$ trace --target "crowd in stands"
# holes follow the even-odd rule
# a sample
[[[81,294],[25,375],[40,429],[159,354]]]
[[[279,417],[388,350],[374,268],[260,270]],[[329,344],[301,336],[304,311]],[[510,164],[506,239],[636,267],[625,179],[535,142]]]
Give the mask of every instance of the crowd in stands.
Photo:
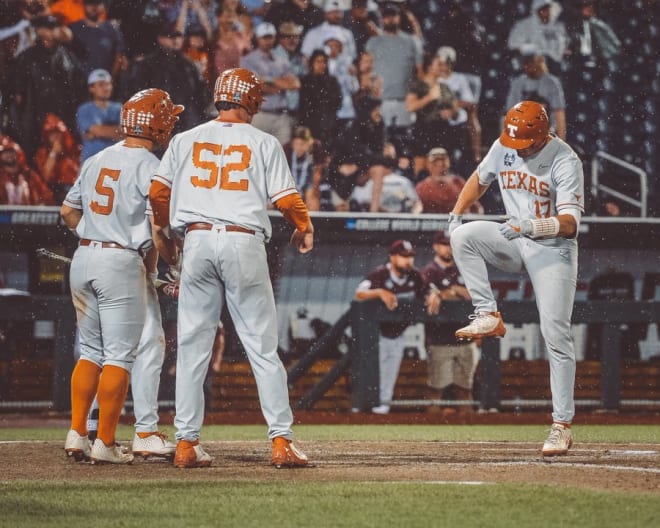
[[[430,213],[448,213],[458,192],[498,134],[504,110],[520,99],[533,99],[546,105],[556,136],[568,141],[586,162],[600,149],[647,170],[652,204],[660,191],[654,179],[658,166],[657,130],[659,29],[657,0],[561,0],[9,0],[0,2],[0,203],[18,205],[59,204],[85,160],[122,137],[119,125],[121,103],[137,91],[151,87],[167,90],[175,103],[186,105],[175,132],[185,130],[214,117],[213,84],[219,73],[234,66],[250,68],[265,82],[265,100],[252,125],[273,134],[284,145],[296,183],[310,210]],[[499,213],[502,209],[486,195],[478,212]],[[594,204],[593,211],[620,211],[624,209]]]

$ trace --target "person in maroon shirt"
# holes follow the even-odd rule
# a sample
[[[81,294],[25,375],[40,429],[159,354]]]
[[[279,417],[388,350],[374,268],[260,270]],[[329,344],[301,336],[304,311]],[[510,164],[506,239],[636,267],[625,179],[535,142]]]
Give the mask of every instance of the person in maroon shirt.
[[[476,371],[479,351],[475,342],[465,343],[457,343],[454,333],[461,325],[444,323],[427,323],[425,329],[425,336],[428,354],[428,383],[432,396],[436,398],[466,401],[473,399],[472,391],[474,375]],[[434,236],[433,243],[434,259],[422,269],[422,276],[432,290],[436,290],[442,300],[469,300],[470,296],[454,262],[449,239],[443,232],[439,232]],[[458,407],[460,413],[471,412],[472,408],[468,403]],[[438,407],[434,405],[429,408],[430,411],[437,411]]]
[[[428,176],[418,183],[416,187],[417,195],[423,206],[423,213],[445,214],[451,212],[460,192],[465,184],[465,180],[451,171],[451,160],[446,148],[437,147],[430,150],[427,156],[427,167],[429,172]],[[483,208],[477,201],[469,212],[483,215]]]
[[[414,266],[415,249],[408,240],[397,240],[391,244],[389,251],[389,262],[371,271],[358,285],[355,296],[356,300],[380,299],[389,310],[396,310],[400,301],[418,299],[423,300],[430,315],[438,314],[440,299],[438,294],[430,291],[421,274]],[[379,354],[380,391],[379,392],[380,404],[370,410],[377,414],[387,414],[390,410],[390,406],[401,362],[403,358],[404,347],[400,337],[409,325],[409,322],[385,322],[380,325]]]

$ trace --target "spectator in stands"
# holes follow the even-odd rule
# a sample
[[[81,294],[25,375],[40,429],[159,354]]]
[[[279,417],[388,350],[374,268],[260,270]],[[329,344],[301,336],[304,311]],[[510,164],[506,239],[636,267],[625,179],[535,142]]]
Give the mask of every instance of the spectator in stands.
[[[414,39],[419,49],[420,53],[423,53],[424,39],[421,25],[414,12],[409,5],[409,0],[386,0],[379,3],[379,7],[393,6],[399,9],[400,13],[400,29],[405,33],[411,35]]]
[[[82,140],[82,146],[80,164],[90,157],[122,138],[120,122],[122,104],[110,100],[113,88],[112,77],[106,70],[98,69],[90,73],[88,79],[88,85],[92,100],[84,103],[78,108],[76,116],[78,132]]]
[[[385,166],[387,170],[383,176],[378,211],[388,213],[411,213],[416,214],[421,212],[422,207],[413,184],[410,179],[400,173],[396,166],[397,160],[395,156],[390,164]],[[375,181],[370,178],[363,185],[354,187],[350,197],[351,209],[366,212],[371,211]],[[394,148],[392,144],[387,145]]]
[[[328,58],[324,51],[316,50],[311,55],[309,64],[310,72],[301,79],[299,114],[298,118],[301,125],[309,127],[313,136],[321,141],[322,147],[328,153],[333,146],[337,116],[337,112],[341,106],[342,98],[341,88],[336,78],[328,73]]]
[[[272,0],[243,0],[241,2],[247,11],[247,14],[252,18],[253,27],[257,26],[264,21],[263,17],[268,13],[272,6]]]
[[[442,399],[466,400],[473,400],[472,390],[479,352],[475,342],[457,343],[454,333],[461,324],[452,324],[426,323],[425,328],[425,337],[428,355],[428,384],[432,397]],[[438,232],[434,237],[432,246],[434,254],[434,259],[421,270],[423,278],[443,301],[470,300],[470,296],[455,264],[449,239],[443,232]],[[468,403],[458,407],[459,414],[469,413],[473,410]],[[428,411],[434,411],[437,407],[431,406]]]
[[[457,59],[457,55],[455,49],[450,47],[445,47],[438,48],[437,55],[440,59],[440,63],[439,80],[448,86],[456,98],[459,107],[465,109],[468,117],[467,121],[470,139],[471,153],[474,163],[480,162],[482,156],[481,149],[481,127],[478,115],[478,97],[470,84],[469,77],[462,73],[454,72],[454,65]]]
[[[278,44],[273,51],[273,54],[288,60],[291,67],[292,73],[300,79],[307,74],[307,62],[300,50],[301,39],[303,27],[292,22],[283,22],[278,29]],[[286,93],[288,109],[293,116],[297,117],[299,105],[299,90],[287,90]]]
[[[351,210],[350,198],[353,191],[356,186],[364,185],[369,178],[369,161],[364,152],[358,147],[351,151],[341,152],[334,155],[329,162],[314,178],[312,192],[312,204],[318,203],[318,210],[333,212],[345,212]],[[311,209],[316,210],[316,206]]]
[[[265,16],[265,20],[278,27],[284,22],[292,22],[303,27],[303,35],[312,28],[322,24],[324,20],[324,15],[323,10],[318,7],[310,0],[285,0],[281,3],[273,4]]]
[[[430,291],[421,274],[414,266],[415,249],[408,240],[395,240],[389,248],[389,262],[371,271],[358,285],[354,298],[359,301],[378,299],[383,302],[388,310],[396,310],[400,302],[409,302],[416,298],[425,302],[429,315],[437,314],[440,306],[440,298],[438,294]],[[410,322],[391,322],[380,324],[379,351],[379,367],[380,381],[379,394],[380,404],[370,410],[377,414],[388,414],[401,362],[403,358],[404,347],[400,338]]]
[[[60,27],[59,21],[51,15],[33,18],[32,24],[36,32],[36,43],[17,56],[11,73],[12,87],[12,100],[10,110],[11,128],[15,130],[17,139],[30,158],[34,154],[44,119],[49,112],[57,113],[70,130],[75,128],[75,113],[80,101],[84,100],[86,91],[86,81],[78,60],[67,48],[55,39]]]
[[[381,112],[385,126],[392,134],[403,136],[412,124],[412,115],[406,108],[405,99],[409,82],[421,72],[422,56],[412,36],[400,31],[400,8],[395,4],[386,4],[381,9],[383,21],[383,34],[370,38],[365,47],[366,51],[373,56],[374,64],[374,72],[383,79],[383,91]]]
[[[433,146],[438,144],[442,121],[440,110],[441,105],[452,102],[454,98],[452,93],[447,85],[439,80],[441,59],[434,54],[427,53],[422,64],[422,76],[412,81],[409,86],[405,101],[407,110],[415,115],[415,122],[413,128],[413,141],[411,146],[414,159],[414,167],[415,175],[419,176],[426,168],[427,153]]]
[[[356,52],[358,56],[363,52],[367,41],[372,37],[380,34],[379,20],[375,12],[368,11],[369,0],[352,0],[351,4],[351,8],[345,15],[343,25],[352,33],[355,40]]]
[[[544,55],[534,48],[529,48],[523,47],[522,63],[523,73],[512,80],[507,97],[506,108],[512,107],[516,102],[524,100],[531,100],[542,103],[546,108],[556,135],[566,141],[566,130],[565,101],[563,89],[560,80],[548,72]]]
[[[73,35],[72,49],[77,56],[82,66],[85,75],[96,69],[103,69],[116,76],[122,66],[127,67],[124,51],[123,39],[117,27],[105,20],[105,11],[104,0],[83,0],[84,12],[84,17],[79,21],[72,23],[69,27]]]
[[[183,55],[187,57],[196,67],[200,76],[203,80],[208,90],[214,82],[211,76],[211,69],[209,53],[209,44],[206,30],[200,26],[190,26],[184,36],[184,41],[182,49]]]
[[[435,147],[427,153],[427,162],[428,176],[417,184],[416,191],[422,206],[422,213],[447,214],[451,212],[458,196],[465,184],[465,179],[451,172],[451,157],[444,147]],[[471,207],[470,212],[483,215],[483,209],[478,201]]]
[[[324,44],[324,47],[328,55],[328,70],[329,74],[336,78],[339,84],[341,91],[341,104],[336,114],[337,122],[334,135],[343,135],[351,125],[356,116],[353,98],[359,89],[359,82],[356,75],[356,69],[346,55],[342,53],[344,43],[343,36],[340,32],[329,33]]]
[[[486,50],[486,30],[467,10],[458,0],[427,0],[411,3],[411,8],[416,15],[420,23],[424,37],[426,50],[436,50],[442,46],[448,46],[454,48],[457,53],[456,70],[462,72],[481,75],[485,66]]]
[[[568,41],[568,35],[564,23],[558,19],[562,7],[554,0],[531,0],[531,14],[527,17],[517,21],[513,26],[508,37],[508,48],[522,54],[526,46],[534,46],[545,58],[550,70],[558,75],[560,71],[560,66],[564,58]]]
[[[354,98],[357,107],[362,97],[371,97],[380,100],[382,96],[382,87],[383,81],[382,77],[376,74],[373,69],[373,56],[366,52],[361,52],[357,60],[357,73],[359,84],[359,89]]]
[[[80,166],[80,146],[64,123],[57,115],[49,113],[44,120],[41,133],[41,141],[34,158],[34,163],[38,170],[53,192],[56,204],[61,204],[66,194],[76,180]]]
[[[288,109],[287,91],[301,89],[301,81],[293,72],[291,65],[288,60],[273,53],[276,41],[277,29],[270,23],[264,22],[255,29],[257,48],[243,57],[240,63],[241,67],[249,69],[264,80],[263,92],[264,99],[259,112],[252,118],[252,125],[259,129],[274,135],[283,145],[290,141],[294,120]],[[310,126],[314,134],[315,129]]]
[[[195,64],[182,53],[183,41],[183,34],[171,25],[165,25],[160,29],[157,41],[158,45],[156,50],[148,55],[142,60],[134,63],[131,73],[130,83],[133,93],[148,88],[158,88],[168,92],[172,99],[185,106],[185,112],[181,113],[175,131],[187,130],[199,124],[206,119],[205,111],[210,101],[207,93],[205,84]]]
[[[237,14],[238,22],[245,34],[252,38],[255,27],[251,16],[247,8],[241,0],[217,0],[219,5],[219,9],[233,11]]]
[[[118,21],[124,38],[126,55],[131,60],[137,60],[156,50],[158,33],[166,20],[154,0],[113,0],[108,7],[108,18]]]
[[[84,10],[84,0],[55,0],[50,2],[50,13],[55,16],[65,25],[70,25],[83,19],[85,15]]]
[[[610,26],[602,20],[596,16],[595,0],[575,0],[574,3],[577,13],[568,13],[566,25],[569,38],[568,51],[571,61],[576,66],[581,65],[592,68],[602,65],[606,61],[618,57],[621,52],[621,42]]]
[[[39,174],[28,166],[25,154],[21,147],[8,136],[2,135],[0,139],[0,205],[55,205],[53,194],[48,185]]]
[[[284,149],[296,187],[301,196],[306,203],[310,202],[313,191],[313,181],[314,175],[323,156],[320,150],[320,143],[314,139],[309,128],[303,126],[295,127],[291,142],[283,147]]]
[[[224,70],[239,67],[242,56],[252,50],[252,44],[250,38],[241,27],[238,20],[236,12],[232,10],[219,8],[220,9],[217,13],[217,31],[214,38],[213,53],[213,78],[217,78]]]
[[[169,8],[163,9],[165,17],[170,24],[176,24],[177,29],[187,36],[191,28],[203,28],[206,40],[210,41],[217,26],[216,14],[217,4],[216,0],[178,0],[172,4]]]
[[[324,7],[325,21],[321,24],[310,29],[305,35],[302,42],[301,50],[303,55],[311,59],[311,55],[315,50],[324,48],[324,44],[326,39],[329,34],[339,34],[343,36],[343,47],[342,54],[346,56],[349,62],[353,62],[357,57],[356,47],[354,37],[350,30],[342,25],[344,13],[342,3],[338,0],[325,0]]]

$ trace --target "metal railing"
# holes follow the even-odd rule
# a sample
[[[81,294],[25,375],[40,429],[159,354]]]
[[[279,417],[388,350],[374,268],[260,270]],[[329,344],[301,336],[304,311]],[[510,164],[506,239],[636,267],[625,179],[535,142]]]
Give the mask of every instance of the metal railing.
[[[592,179],[591,191],[592,197],[597,200],[599,192],[605,195],[612,196],[622,201],[640,209],[640,217],[646,218],[648,209],[648,181],[646,172],[639,168],[621,159],[602,151],[597,151],[592,161],[591,168],[591,181]],[[640,185],[639,199],[625,194],[607,185],[600,182],[600,174],[602,167],[601,159],[606,160],[614,164],[639,176],[639,187]]]

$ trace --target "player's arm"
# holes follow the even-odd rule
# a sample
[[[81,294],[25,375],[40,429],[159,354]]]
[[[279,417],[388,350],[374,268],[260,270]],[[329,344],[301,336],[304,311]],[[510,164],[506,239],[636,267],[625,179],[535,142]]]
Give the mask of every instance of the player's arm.
[[[295,246],[300,253],[306,253],[313,249],[314,240],[313,239],[314,229],[309,214],[308,210],[298,192],[294,192],[283,197],[275,201],[275,205],[282,214],[286,220],[296,228],[291,238],[291,244]]]
[[[457,215],[461,215],[468,211],[472,205],[480,199],[487,190],[489,186],[480,183],[478,173],[476,170],[466,182],[458,197],[455,205],[452,211],[452,214]]]
[[[60,214],[65,224],[70,230],[74,232],[80,221],[82,217],[82,210],[71,207],[67,205],[62,205],[60,210]]]
[[[389,310],[394,310],[398,305],[398,301],[396,295],[392,292],[384,288],[371,288],[368,286],[362,286],[366,283],[363,282],[356,291],[355,296],[355,300],[362,301],[377,299],[381,300]]]

